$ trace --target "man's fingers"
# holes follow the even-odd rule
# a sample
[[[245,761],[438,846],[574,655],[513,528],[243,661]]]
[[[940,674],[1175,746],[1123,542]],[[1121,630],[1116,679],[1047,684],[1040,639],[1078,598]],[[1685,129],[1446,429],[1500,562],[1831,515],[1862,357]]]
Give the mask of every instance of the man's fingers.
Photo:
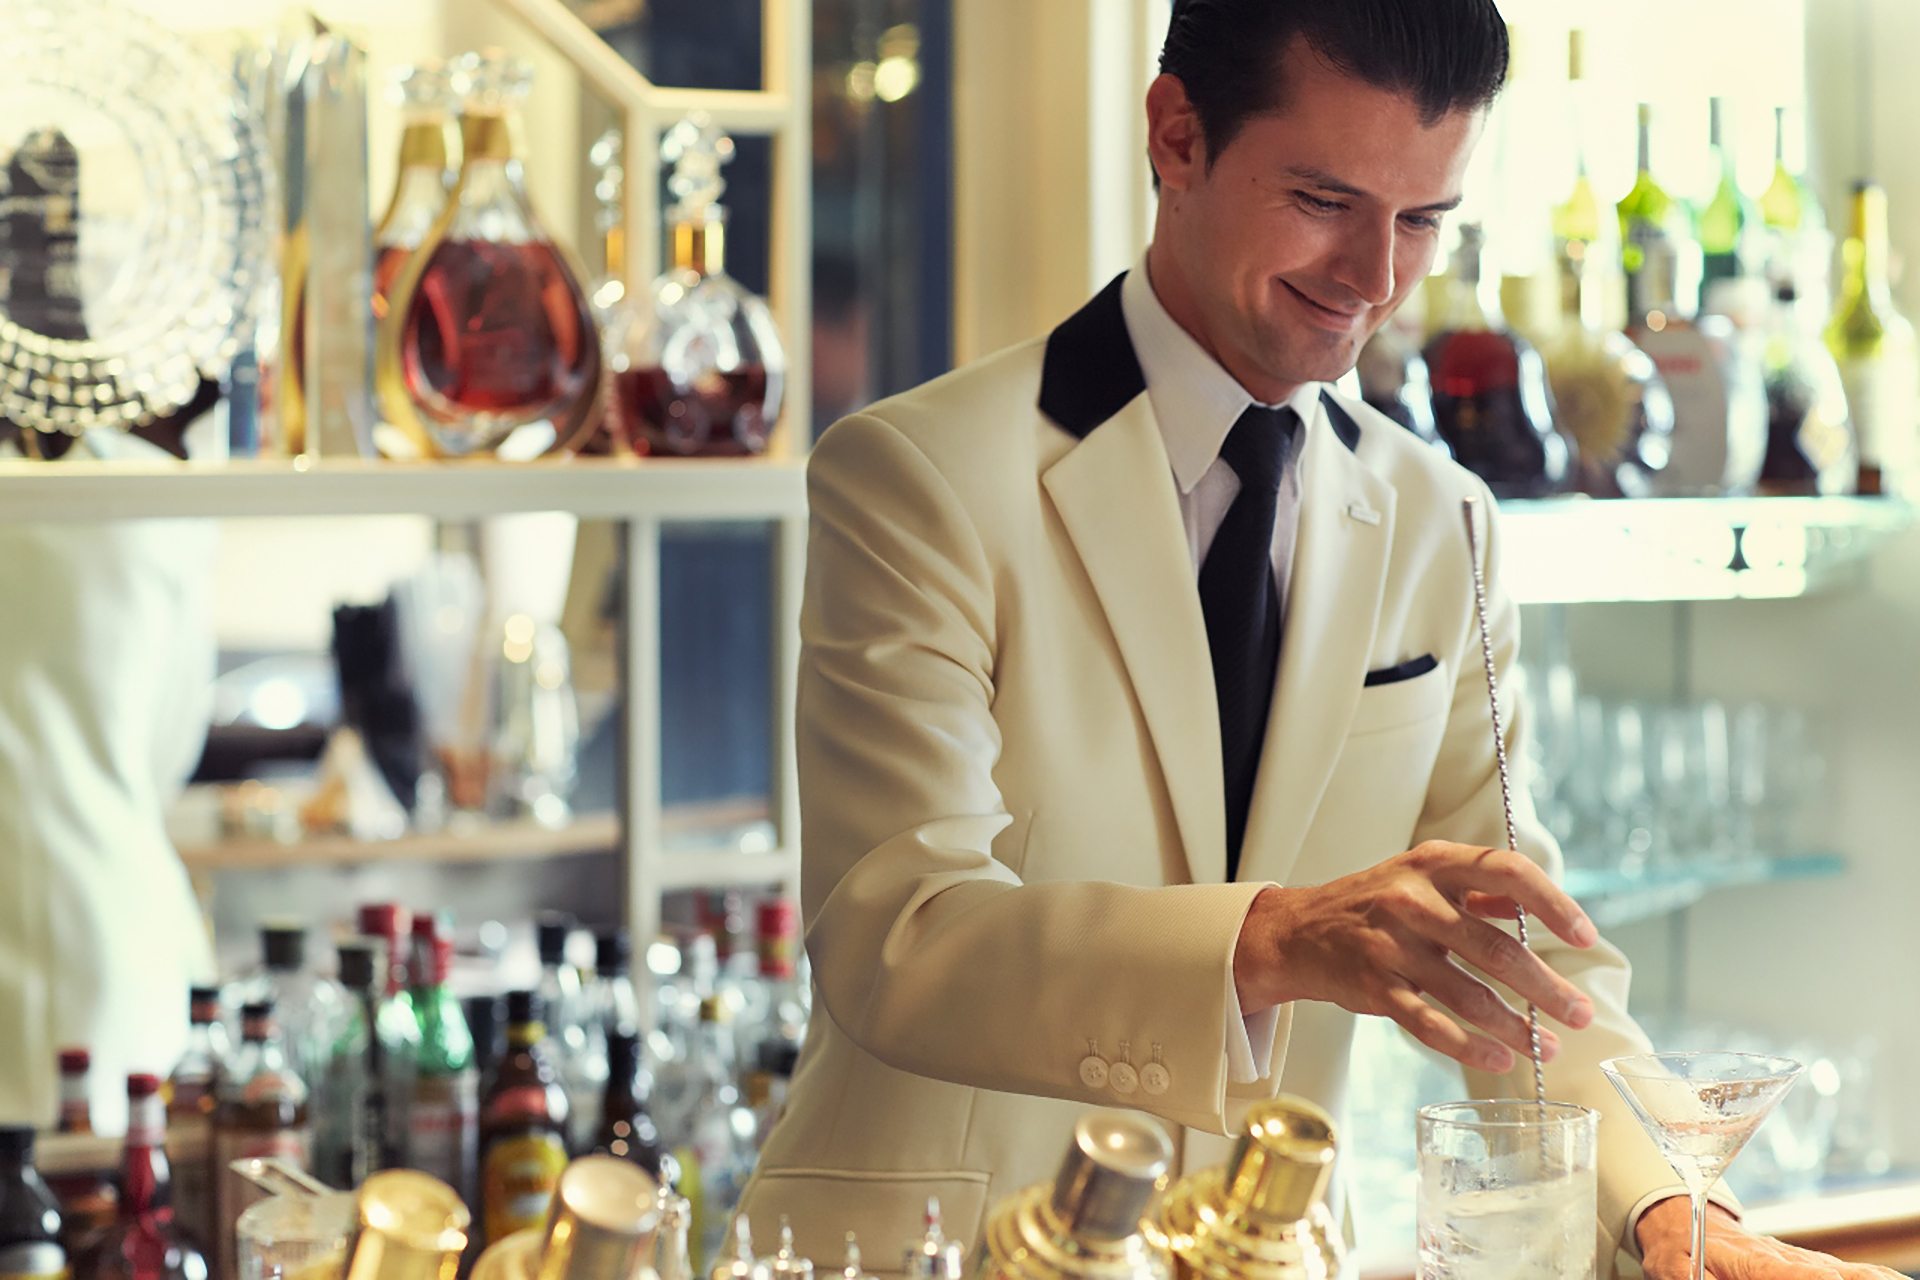
[[[1441,941],[1466,961],[1515,991],[1522,998],[1539,1006],[1543,1013],[1576,1030],[1591,1024],[1594,1010],[1589,999],[1513,936],[1480,919],[1462,915]]]
[[[1455,1021],[1424,1001],[1412,987],[1402,983],[1389,990],[1384,1001],[1384,1013],[1423,1045],[1468,1067],[1498,1074],[1512,1069],[1515,1059],[1510,1050],[1484,1037],[1470,1034]]]
[[[1531,1056],[1531,1034],[1527,1017],[1510,1005],[1497,993],[1437,950],[1431,954],[1411,956],[1403,971],[1412,984],[1466,1023],[1478,1029],[1520,1055]],[[1542,1057],[1549,1061],[1558,1050],[1557,1037],[1542,1029]]]
[[[1524,908],[1570,945],[1585,948],[1597,942],[1600,934],[1585,913],[1535,862],[1516,852],[1436,842],[1427,848],[1439,864],[1432,869],[1436,885],[1463,896],[1476,892],[1505,898]]]

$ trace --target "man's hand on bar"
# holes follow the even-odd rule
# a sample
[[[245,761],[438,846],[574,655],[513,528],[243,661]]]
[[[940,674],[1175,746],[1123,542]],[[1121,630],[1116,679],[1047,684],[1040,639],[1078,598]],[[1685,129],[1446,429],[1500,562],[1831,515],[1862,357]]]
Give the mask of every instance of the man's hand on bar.
[[[1733,1215],[1719,1205],[1707,1205],[1706,1242],[1707,1274],[1713,1280],[1903,1280],[1899,1272],[1873,1265],[1848,1263],[1749,1232]],[[1686,1197],[1678,1196],[1657,1202],[1642,1214],[1636,1232],[1647,1280],[1692,1280],[1691,1205]]]

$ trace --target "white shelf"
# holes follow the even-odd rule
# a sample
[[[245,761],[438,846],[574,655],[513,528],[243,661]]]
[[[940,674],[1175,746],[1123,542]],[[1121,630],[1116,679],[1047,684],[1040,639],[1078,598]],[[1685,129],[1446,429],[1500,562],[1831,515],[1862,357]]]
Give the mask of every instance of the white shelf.
[[[215,465],[46,464],[0,461],[0,518],[8,522],[70,522],[150,518],[417,515],[445,519],[471,519],[516,512],[558,511],[591,518],[650,518],[665,521],[792,518],[805,512],[804,462],[760,459],[562,459],[513,463],[484,460],[431,463],[360,461],[247,460]]]
[[[1854,572],[1884,540],[1914,525],[1914,508],[1891,498],[1775,498],[1600,500],[1572,498],[1500,503],[1507,588],[1521,604],[1793,598],[1813,592]]]

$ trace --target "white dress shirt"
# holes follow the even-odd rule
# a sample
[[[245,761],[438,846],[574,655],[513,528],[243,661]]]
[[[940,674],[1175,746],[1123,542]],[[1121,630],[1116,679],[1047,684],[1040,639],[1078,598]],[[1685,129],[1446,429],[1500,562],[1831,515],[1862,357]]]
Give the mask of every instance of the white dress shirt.
[[[1144,255],[1122,284],[1122,310],[1173,471],[1196,578],[1214,538],[1241,486],[1236,472],[1218,455],[1241,413],[1258,401],[1166,311],[1152,287]],[[1299,415],[1295,449],[1290,453],[1280,486],[1273,541],[1276,594],[1283,621],[1299,512],[1301,449],[1321,408],[1321,385],[1304,384],[1284,403]],[[1234,1083],[1249,1083],[1261,1077],[1257,1062],[1270,1061],[1278,1011],[1270,1007],[1229,1025],[1226,1037],[1229,1077]],[[1229,1008],[1237,1003],[1237,994],[1229,991]]]

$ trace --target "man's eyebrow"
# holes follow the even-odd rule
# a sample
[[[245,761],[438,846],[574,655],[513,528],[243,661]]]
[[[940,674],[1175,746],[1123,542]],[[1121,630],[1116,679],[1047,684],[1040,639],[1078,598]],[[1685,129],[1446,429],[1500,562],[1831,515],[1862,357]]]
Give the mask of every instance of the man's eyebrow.
[[[1286,170],[1289,176],[1308,183],[1325,190],[1357,198],[1372,199],[1371,193],[1356,187],[1323,170],[1310,166],[1291,166]],[[1422,206],[1408,212],[1427,213],[1444,213],[1456,208],[1462,203],[1462,197],[1457,195],[1449,199]]]

